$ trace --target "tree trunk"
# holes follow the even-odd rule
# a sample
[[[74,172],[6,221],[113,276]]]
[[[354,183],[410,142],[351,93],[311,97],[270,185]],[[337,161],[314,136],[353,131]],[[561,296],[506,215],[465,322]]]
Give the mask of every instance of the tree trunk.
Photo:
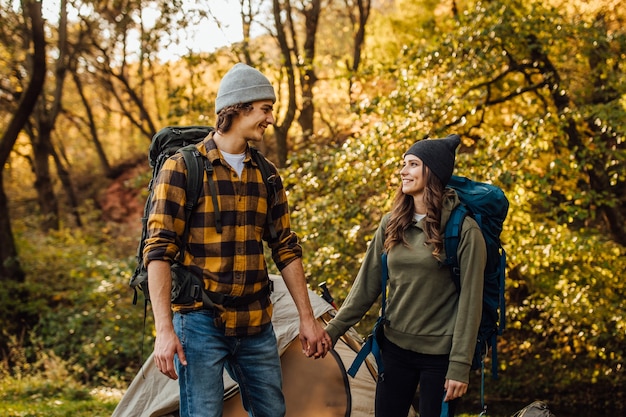
[[[10,121],[0,143],[0,166],[4,166],[21,130],[25,125],[36,104],[38,98],[43,88],[46,70],[44,26],[44,21],[42,17],[41,2],[35,1],[25,1],[24,4],[27,9],[31,24],[31,30],[34,52],[33,57],[32,74],[29,84],[24,92],[13,117]],[[2,244],[0,248],[0,281],[9,280],[21,282],[26,278],[24,272],[20,265],[17,250],[11,228],[10,216],[7,197],[3,187],[3,169],[0,167],[0,237]]]
[[[0,282],[7,280],[19,282],[23,282],[25,278],[25,274],[20,264],[16,246],[12,232],[8,204],[8,200],[3,187],[0,187],[0,240],[2,243],[0,250],[1,261],[0,266]],[[0,182],[2,182],[3,176],[3,170],[0,170]]]
[[[356,101],[352,94],[353,86],[355,79],[355,75],[358,71],[360,65],[362,49],[365,41],[365,28],[370,14],[371,6],[371,0],[357,0],[358,15],[356,20],[357,22],[357,29],[354,36],[353,57],[353,61],[351,66],[349,66],[351,73],[349,87],[350,106],[353,110],[357,110]]]
[[[612,185],[611,178],[622,178],[626,168],[624,163],[612,164],[606,160],[602,160],[592,168],[594,174],[590,178],[591,186],[595,189],[605,190],[616,197],[616,204],[599,206],[599,211],[607,225],[614,240],[626,247],[626,182],[618,180]],[[611,66],[613,52],[610,45],[606,40],[610,38],[605,20],[605,15],[601,13],[596,18],[596,27],[602,28],[604,35],[596,42],[595,47],[588,50],[588,59],[593,86],[592,101],[594,105],[607,105],[620,101],[620,93],[616,87],[605,79],[606,74],[615,74],[620,72],[619,62],[614,62]],[[597,124],[594,116],[586,120],[587,127],[599,140],[605,147],[602,154],[611,157],[618,151],[617,135],[613,134],[602,125]]]
[[[103,147],[99,139],[95,118],[91,109],[91,106],[85,95],[81,79],[75,70],[72,73],[73,79],[86,112],[92,141],[93,142],[102,167],[106,177],[110,179],[113,175],[111,167]]]
[[[291,50],[287,41],[286,32],[281,16],[283,12],[281,5],[280,0],[273,0],[273,12],[276,28],[276,35],[283,60],[283,70],[287,75],[288,95],[287,108],[284,119],[279,123],[277,120],[274,127],[276,137],[278,165],[280,167],[284,167],[287,160],[287,138],[288,132],[295,118],[295,114],[297,109],[296,95],[295,74],[293,61],[291,55]],[[286,14],[290,17],[290,8],[287,1],[287,6]]]
[[[52,144],[51,133],[54,128],[57,117],[60,111],[63,94],[63,87],[68,68],[67,37],[67,0],[61,0],[60,4],[57,49],[58,53],[54,69],[54,91],[50,104],[44,94],[40,98],[40,111],[35,113],[38,127],[31,139],[33,146],[34,160],[34,169],[36,177],[35,188],[37,192],[39,205],[43,219],[41,225],[42,231],[58,230],[60,226],[59,205],[54,190],[50,169],[50,158],[55,152]]]
[[[131,123],[137,127],[146,137],[151,138],[157,131],[156,126],[146,107],[143,99],[138,92],[131,85],[130,81],[122,71],[117,72],[109,66],[108,73],[104,75],[116,79],[122,84],[124,93],[128,95],[128,98],[123,98],[115,89],[111,80],[110,84],[113,89],[113,93],[123,113]],[[140,117],[136,117],[134,112],[126,105],[128,101],[136,106]]]
[[[31,141],[34,154],[33,160],[35,176],[35,187],[37,194],[38,204],[41,210],[42,220],[40,226],[43,231],[58,230],[60,225],[58,204],[51,177],[49,159],[53,152],[50,135],[50,127],[48,123],[42,121],[40,124],[40,129],[38,133],[31,137]]]
[[[321,0],[312,0],[308,7],[301,11],[305,16],[305,40],[303,48],[304,64],[304,68],[300,68],[300,83],[302,91],[302,106],[298,120],[302,130],[303,141],[307,141],[314,133],[314,119],[315,111],[313,91],[317,78],[314,68],[315,48],[316,36],[321,8]]]
[[[252,65],[252,58],[250,54],[251,25],[253,19],[255,15],[252,8],[252,0],[239,0],[240,4],[240,14],[242,26],[243,41],[241,42],[240,53],[244,56],[243,60],[247,65]]]
[[[73,187],[70,174],[63,164],[60,157],[54,148],[52,150],[52,157],[54,158],[57,174],[62,184],[68,200],[69,209],[74,218],[77,227],[83,227],[79,211],[79,202]]]
[[[571,100],[569,94],[563,93],[560,87],[561,81],[559,74],[548,56],[538,43],[531,38],[529,43],[535,47],[531,48],[533,61],[539,63],[539,67],[545,80],[545,85],[551,86],[550,92],[553,103],[564,120],[564,131],[568,139],[568,148],[573,151],[588,177],[589,188],[600,195],[605,194],[613,196],[619,203],[612,205],[602,201],[598,202],[597,209],[600,214],[599,218],[603,220],[613,239],[620,244],[626,246],[626,201],[623,195],[619,193],[619,187],[611,187],[611,173],[606,168],[606,162],[602,159],[606,152],[595,153],[589,151],[588,147],[584,142],[575,120],[572,116],[572,112],[568,111],[571,106]],[[606,133],[598,133],[593,120],[585,120],[588,130],[596,133],[594,141],[606,144],[610,139]]]

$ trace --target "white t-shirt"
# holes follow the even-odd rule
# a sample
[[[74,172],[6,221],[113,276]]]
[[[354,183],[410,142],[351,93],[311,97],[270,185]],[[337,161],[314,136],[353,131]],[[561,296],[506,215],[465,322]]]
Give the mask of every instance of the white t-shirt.
[[[427,214],[421,214],[415,213],[414,215],[414,219],[417,223],[418,222],[427,216],[425,215]]]
[[[231,154],[221,151],[224,158],[228,163],[237,173],[240,179],[241,178],[244,165],[244,160],[246,155],[245,152],[240,154]]]

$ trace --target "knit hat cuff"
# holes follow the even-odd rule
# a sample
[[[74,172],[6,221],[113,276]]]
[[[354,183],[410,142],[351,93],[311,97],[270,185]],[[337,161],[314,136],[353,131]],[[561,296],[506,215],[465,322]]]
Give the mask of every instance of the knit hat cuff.
[[[276,101],[274,90],[271,85],[256,85],[252,86],[248,86],[230,91],[222,95],[216,99],[216,108],[221,109],[236,104],[244,102],[252,102],[262,100],[272,100],[272,103]]]

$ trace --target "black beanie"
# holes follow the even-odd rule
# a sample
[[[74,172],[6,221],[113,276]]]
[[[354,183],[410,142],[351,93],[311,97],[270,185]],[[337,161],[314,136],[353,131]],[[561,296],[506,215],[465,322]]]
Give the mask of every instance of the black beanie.
[[[430,170],[434,174],[440,179],[444,186],[448,183],[453,172],[455,160],[455,151],[460,142],[460,137],[454,133],[442,139],[424,139],[417,142],[411,146],[405,155],[410,154],[420,158],[422,161]]]

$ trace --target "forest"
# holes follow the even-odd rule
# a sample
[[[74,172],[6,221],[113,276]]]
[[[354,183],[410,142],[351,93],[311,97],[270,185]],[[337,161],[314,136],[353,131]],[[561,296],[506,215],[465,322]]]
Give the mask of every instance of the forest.
[[[266,73],[276,88],[275,123],[268,131],[261,150],[277,165],[288,192],[293,226],[304,249],[304,264],[310,289],[325,281],[339,305],[346,296],[368,245],[397,188],[403,152],[416,140],[456,133],[462,137],[454,173],[500,186],[511,204],[501,237],[507,254],[506,291],[506,327],[498,342],[498,379],[484,382],[488,402],[523,404],[541,398],[568,415],[621,415],[626,405],[626,284],[621,280],[626,262],[626,11],[619,0],[228,0],[239,19],[242,40],[203,51],[209,40],[191,36],[200,26],[225,27],[224,10],[209,0],[0,0],[0,163],[0,388],[0,408],[12,416],[52,414],[21,414],[11,399],[21,398],[32,404],[60,393],[76,403],[125,389],[152,348],[154,335],[149,311],[145,324],[143,304],[133,305],[129,280],[135,267],[142,212],[151,171],[146,157],[152,136],[165,125],[213,125],[215,96],[221,76],[236,62],[245,62]],[[481,376],[473,374],[467,402],[477,401]],[[365,335],[379,310],[373,309],[358,329]],[[162,54],[173,46],[184,52],[176,56]]]

